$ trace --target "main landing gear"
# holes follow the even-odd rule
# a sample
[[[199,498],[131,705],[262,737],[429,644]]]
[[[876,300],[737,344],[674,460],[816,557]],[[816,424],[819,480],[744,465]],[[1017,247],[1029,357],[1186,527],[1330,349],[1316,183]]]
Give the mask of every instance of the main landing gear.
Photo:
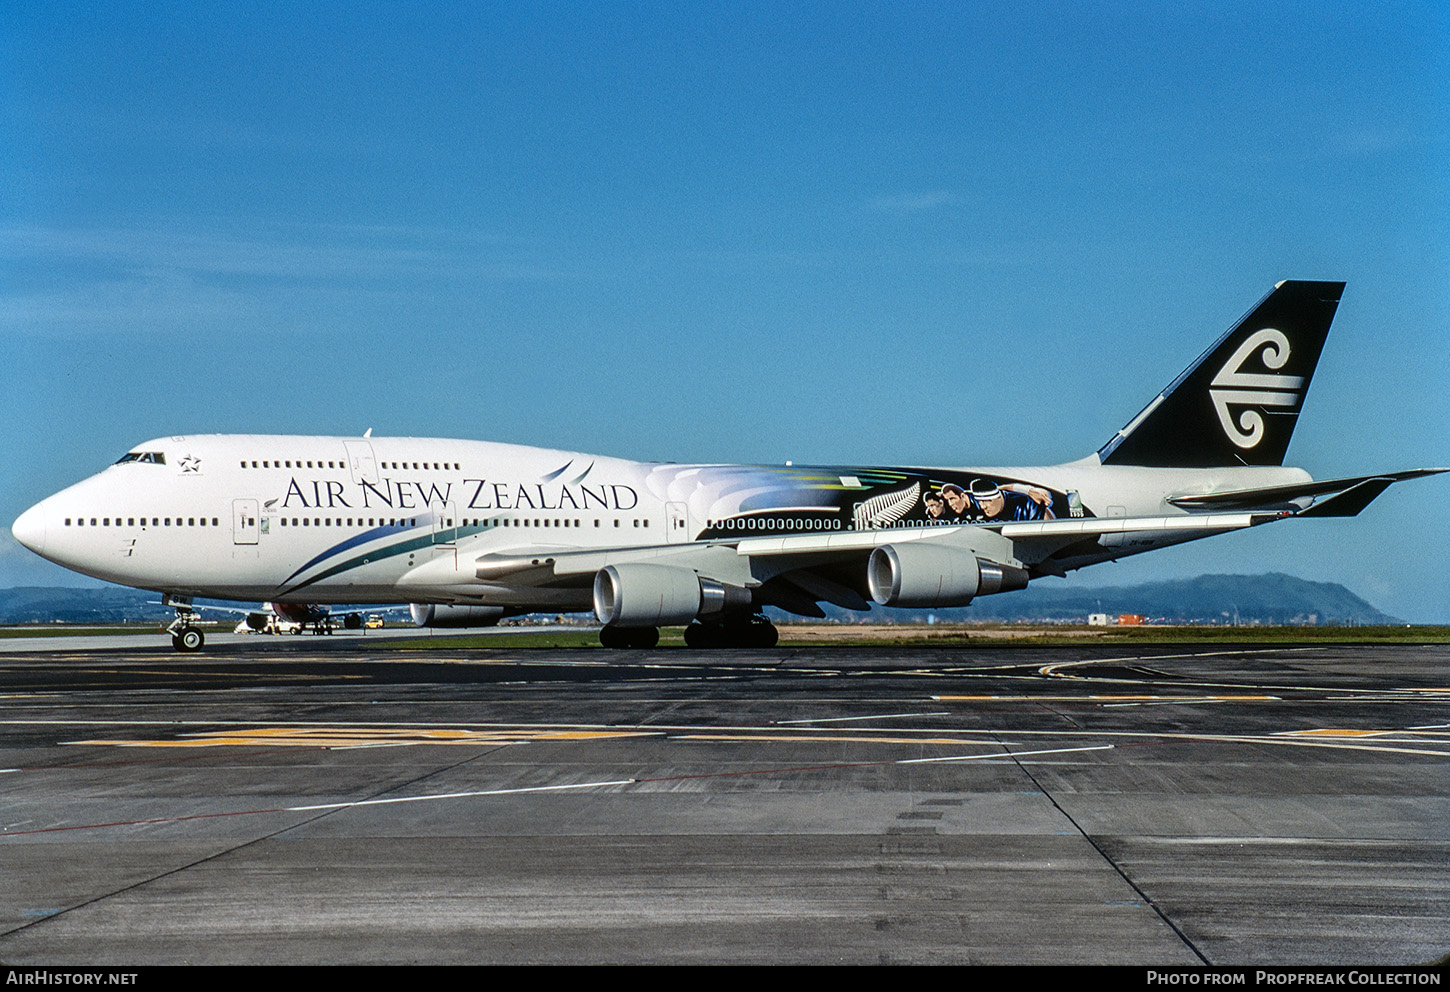
[[[684,637],[687,646],[699,649],[722,648],[753,648],[762,649],[774,647],[778,641],[778,630],[764,615],[757,614],[749,617],[741,616],[730,617],[718,622],[695,622],[685,628]]]
[[[659,638],[659,629],[655,627],[620,627],[612,625],[607,625],[600,630],[600,643],[604,648],[619,649],[629,648],[648,649],[657,646]]]
[[[752,616],[735,616],[711,622],[693,622],[685,628],[684,637],[687,646],[696,649],[729,648],[771,648],[778,642],[778,630],[765,616],[759,614]],[[657,646],[659,638],[659,629],[655,627],[624,627],[607,625],[600,630],[600,642],[605,648],[620,649],[648,649]]]
[[[176,612],[176,619],[167,629],[170,634],[175,650],[186,653],[194,653],[202,650],[205,640],[203,632],[195,626],[196,613],[192,610],[190,598],[168,596],[163,597],[163,603],[174,608]]]

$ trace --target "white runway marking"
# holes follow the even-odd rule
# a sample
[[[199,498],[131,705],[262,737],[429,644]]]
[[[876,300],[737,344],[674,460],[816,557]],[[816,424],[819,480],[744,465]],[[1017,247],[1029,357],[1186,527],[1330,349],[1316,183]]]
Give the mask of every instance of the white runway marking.
[[[1061,748],[1014,752],[988,753],[960,756],[953,756],[900,760],[898,764],[913,764],[943,762],[954,762],[994,758],[999,759],[1012,759],[1029,756],[1115,749],[1113,744],[1069,748]]]
[[[935,717],[947,717],[955,715],[949,712],[920,712],[918,713],[900,713],[847,717],[828,717],[807,719],[771,721],[774,725],[781,726],[804,724],[818,724],[900,718]]]
[[[283,808],[288,812],[301,812],[440,800],[531,793],[617,786],[635,784],[636,780],[626,779],[550,786],[521,787],[508,789],[480,790],[441,794],[401,797],[288,807]]]

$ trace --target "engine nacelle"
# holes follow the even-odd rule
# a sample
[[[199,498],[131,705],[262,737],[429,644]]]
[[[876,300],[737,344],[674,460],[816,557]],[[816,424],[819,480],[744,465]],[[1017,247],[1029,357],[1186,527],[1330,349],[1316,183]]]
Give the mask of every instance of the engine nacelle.
[[[601,623],[622,627],[652,627],[674,624],[687,624],[698,617],[748,608],[752,600],[750,590],[701,577],[691,569],[674,566],[645,563],[625,563],[607,566],[596,574],[593,592],[595,614]]]
[[[448,628],[488,627],[496,625],[504,614],[504,608],[496,606],[468,606],[421,604],[411,604],[409,608],[414,624],[419,627]]]
[[[1028,575],[1025,569],[978,558],[972,551],[922,541],[879,547],[872,552],[868,564],[868,586],[874,601],[883,606],[932,608],[969,605],[976,596],[1025,588],[1028,583]]]

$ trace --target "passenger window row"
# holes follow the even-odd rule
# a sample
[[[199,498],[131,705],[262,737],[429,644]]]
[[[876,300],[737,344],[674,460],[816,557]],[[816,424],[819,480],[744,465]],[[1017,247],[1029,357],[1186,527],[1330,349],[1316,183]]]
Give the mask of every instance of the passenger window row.
[[[278,517],[278,525],[284,527],[335,526],[339,527],[368,526],[417,526],[417,518],[335,518]],[[582,528],[582,520],[575,518],[537,518],[529,519],[507,518],[474,518],[456,522],[451,518],[443,521],[443,526],[522,527],[546,528],[551,527]],[[146,517],[115,518],[107,517],[76,518],[65,517],[63,526],[120,527],[148,526]],[[183,526],[192,527],[219,526],[219,518],[193,517],[152,517],[149,526]],[[631,521],[635,528],[649,528],[649,519],[636,518]],[[592,525],[598,529],[602,524],[600,518],[595,518]],[[612,526],[621,527],[621,520],[615,519]],[[249,520],[248,524],[255,524],[255,520]]]
[[[460,520],[449,518],[442,521],[443,527],[468,526],[489,528],[493,527],[576,528],[583,526],[583,521],[576,518],[467,518]],[[417,526],[417,518],[334,518],[278,517],[278,525],[283,527],[334,526],[340,527]],[[649,519],[633,519],[633,527],[649,527]],[[596,528],[602,526],[601,519],[595,518],[593,523]],[[621,521],[617,519],[612,523],[616,528],[621,526]]]
[[[242,460],[238,463],[242,469],[270,468],[307,469],[339,469],[348,467],[346,462],[338,460],[265,459],[261,460]],[[380,467],[384,469],[402,470],[411,469],[423,471],[461,471],[461,464],[449,462],[381,462]]]
[[[278,517],[278,524],[283,527],[334,526],[342,527],[363,526],[401,526],[408,527],[417,526],[417,518],[346,518],[335,518]]]
[[[65,526],[102,526],[125,526],[132,527],[138,526],[147,527],[147,518],[128,517],[123,521],[121,517],[83,518],[73,518],[68,517],[63,520]],[[213,517],[209,519],[204,517],[173,518],[169,517],[159,518],[152,517],[149,526],[219,526],[219,518]]]

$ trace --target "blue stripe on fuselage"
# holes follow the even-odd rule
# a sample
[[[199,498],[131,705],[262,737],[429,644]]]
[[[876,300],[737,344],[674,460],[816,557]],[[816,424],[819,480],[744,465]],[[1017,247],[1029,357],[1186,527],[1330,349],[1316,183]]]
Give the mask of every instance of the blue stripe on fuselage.
[[[415,528],[399,525],[389,525],[375,528],[356,535],[330,547],[317,555],[292,573],[284,581],[283,585],[320,562],[368,542],[390,536]]]

